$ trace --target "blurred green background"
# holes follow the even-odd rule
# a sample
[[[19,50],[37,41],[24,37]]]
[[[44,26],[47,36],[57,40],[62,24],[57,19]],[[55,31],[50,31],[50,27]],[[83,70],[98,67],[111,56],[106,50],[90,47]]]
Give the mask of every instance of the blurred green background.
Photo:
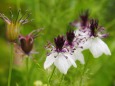
[[[44,29],[40,34],[40,35],[35,41],[34,49],[40,54],[32,55],[34,59],[30,60],[30,65],[29,63],[30,68],[29,73],[29,85],[32,86],[47,86],[48,78],[50,76],[52,69],[52,67],[47,70],[43,70],[43,65],[46,58],[46,54],[45,45],[47,44],[47,40],[53,42],[53,38],[58,35],[61,34],[65,34],[68,27],[68,24],[73,20],[78,18],[79,14],[82,10],[89,9],[90,11],[90,17],[93,17],[98,19],[100,24],[101,25],[105,27],[108,34],[109,33],[110,34],[108,38],[104,39],[103,39],[108,45],[110,49],[112,54],[111,56],[107,56],[103,55],[99,58],[95,59],[89,51],[87,50],[84,51],[85,60],[86,64],[85,65],[81,65],[79,61],[75,62],[78,64],[78,68],[71,67],[68,72],[68,74],[64,76],[61,86],[80,86],[80,82],[82,86],[115,86],[115,51],[115,20],[115,0],[0,0],[0,13],[4,13],[5,15],[9,17],[11,16],[9,12],[9,7],[11,7],[15,18],[16,14],[17,16],[17,12],[20,8],[21,10],[21,14],[24,15],[25,11],[28,10],[31,14],[32,15],[28,18],[31,19],[29,20],[34,19],[33,21],[26,24],[21,27],[22,28],[21,33],[23,34],[27,34],[33,30],[36,29],[40,28],[44,28]],[[0,18],[0,86],[7,86],[7,82],[9,67],[10,48],[10,44],[7,42],[5,34],[6,26],[5,28],[5,24]],[[17,65],[16,62],[13,66],[12,78],[11,82],[11,86],[25,86],[26,76],[26,72],[24,64],[20,65]],[[51,86],[59,86],[60,80],[62,75],[57,69],[51,81]],[[16,58],[23,60],[24,63],[25,59],[25,58],[22,59],[18,54]],[[39,85],[35,85],[36,81]]]

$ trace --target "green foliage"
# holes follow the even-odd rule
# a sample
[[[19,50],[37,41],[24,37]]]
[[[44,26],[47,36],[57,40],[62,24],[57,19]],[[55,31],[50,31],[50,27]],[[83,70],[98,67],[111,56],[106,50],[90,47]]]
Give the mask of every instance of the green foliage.
[[[40,33],[38,38],[35,41],[34,49],[39,53],[32,56],[34,58],[30,60],[29,69],[29,86],[36,86],[34,85],[36,81],[44,86],[48,83],[48,78],[51,74],[51,72],[53,69],[53,67],[49,68],[51,69],[45,70],[43,69],[43,65],[46,58],[46,54],[45,45],[47,44],[47,40],[53,42],[54,37],[61,34],[65,34],[67,30],[68,26],[69,23],[75,19],[78,18],[79,14],[82,10],[89,9],[91,14],[91,17],[98,18],[100,22],[101,25],[105,26],[106,29],[110,36],[104,40],[108,45],[109,46],[112,53],[112,55],[111,56],[107,56],[103,55],[99,58],[95,59],[88,50],[84,51],[85,60],[86,64],[81,66],[80,62],[77,61],[78,68],[75,68],[71,67],[68,72],[63,78],[62,83],[61,81],[61,86],[110,86],[114,86],[115,84],[115,56],[114,58],[115,52],[114,54],[115,48],[115,38],[114,36],[115,32],[114,28],[115,22],[115,13],[114,9],[115,9],[114,3],[115,5],[115,0],[2,0],[0,4],[0,13],[4,13],[6,15],[10,16],[9,11],[9,7],[11,7],[14,13],[15,16],[19,8],[20,10],[21,8],[22,15],[24,14],[26,9],[28,9],[30,13],[32,13],[29,19],[35,19],[31,22],[30,22],[22,27],[21,33],[23,34],[27,34],[33,30],[36,29],[40,28],[44,28],[44,30]],[[0,86],[6,86],[7,82],[9,66],[10,49],[9,45],[6,40],[5,33],[5,26],[4,21],[0,20],[0,70]],[[20,66],[15,64],[14,64],[12,76],[11,86],[25,86],[26,78],[26,73],[25,66],[24,64]],[[62,77],[62,75],[56,68],[56,71],[53,76],[51,80],[51,86],[59,86],[61,77]],[[26,58],[20,58],[24,63],[25,59]]]

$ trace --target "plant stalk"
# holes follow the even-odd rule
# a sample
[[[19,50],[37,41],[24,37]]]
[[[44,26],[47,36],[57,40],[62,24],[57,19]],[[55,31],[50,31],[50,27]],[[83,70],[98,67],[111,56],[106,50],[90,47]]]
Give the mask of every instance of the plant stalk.
[[[26,86],[29,86],[29,55],[26,59]]]
[[[82,86],[83,78],[85,71],[86,71],[89,59],[89,58],[88,56],[85,66],[84,64],[84,68],[81,76],[80,83],[80,85],[78,86]]]
[[[11,80],[12,72],[13,60],[13,54],[14,56],[13,51],[13,44],[11,42],[11,50],[10,63],[9,71],[8,82],[8,86],[12,85],[11,84]]]
[[[60,81],[59,86],[61,86],[62,83],[64,78],[64,74],[62,74]]]
[[[49,82],[49,86],[51,81],[51,80],[54,74],[56,67],[54,66],[53,70],[50,76],[48,82]]]

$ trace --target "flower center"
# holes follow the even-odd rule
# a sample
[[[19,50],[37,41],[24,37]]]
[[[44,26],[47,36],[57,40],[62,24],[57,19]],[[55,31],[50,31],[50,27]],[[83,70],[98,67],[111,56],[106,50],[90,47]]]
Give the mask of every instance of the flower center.
[[[97,33],[98,24],[98,20],[91,19],[93,20],[90,21],[90,25],[91,35],[92,36],[96,37]]]
[[[73,40],[75,36],[74,32],[72,31],[70,31],[66,33],[67,39],[69,45],[72,45]]]
[[[86,25],[87,27],[87,23],[89,15],[89,11],[87,10],[83,12],[82,12],[80,16],[81,20],[81,26],[85,27]]]
[[[56,38],[54,38],[54,41],[56,46],[56,50],[57,52],[61,52],[64,44],[65,42],[64,37],[63,36],[59,36]]]

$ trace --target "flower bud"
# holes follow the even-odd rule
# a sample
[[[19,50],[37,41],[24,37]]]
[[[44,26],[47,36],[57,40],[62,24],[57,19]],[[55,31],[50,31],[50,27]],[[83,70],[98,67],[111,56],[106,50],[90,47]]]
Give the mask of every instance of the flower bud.
[[[42,29],[38,30],[35,30],[31,32],[31,33],[26,36],[22,36],[22,35],[19,36],[20,46],[24,53],[28,55],[29,55],[32,50],[33,46],[34,40],[38,35],[38,34],[41,30]]]
[[[8,41],[12,42],[16,42],[14,41],[19,37],[20,31],[20,27],[23,23],[24,24],[28,22],[28,19],[27,19],[29,16],[29,14],[25,13],[25,15],[20,18],[19,17],[20,12],[19,10],[17,17],[16,21],[15,19],[14,21],[12,13],[11,11],[11,20],[4,15],[5,14],[0,13],[0,18],[1,18],[5,21],[6,25],[6,34]]]
[[[12,24],[7,24],[7,28],[6,33],[7,39],[12,42],[14,42],[18,37],[20,33],[20,29],[18,28],[20,28],[20,24],[16,23],[18,24],[10,23]]]
[[[33,37],[32,37],[29,35],[25,36],[21,36],[19,37],[20,41],[20,45],[22,50],[23,50],[25,54],[29,54],[33,47]]]

